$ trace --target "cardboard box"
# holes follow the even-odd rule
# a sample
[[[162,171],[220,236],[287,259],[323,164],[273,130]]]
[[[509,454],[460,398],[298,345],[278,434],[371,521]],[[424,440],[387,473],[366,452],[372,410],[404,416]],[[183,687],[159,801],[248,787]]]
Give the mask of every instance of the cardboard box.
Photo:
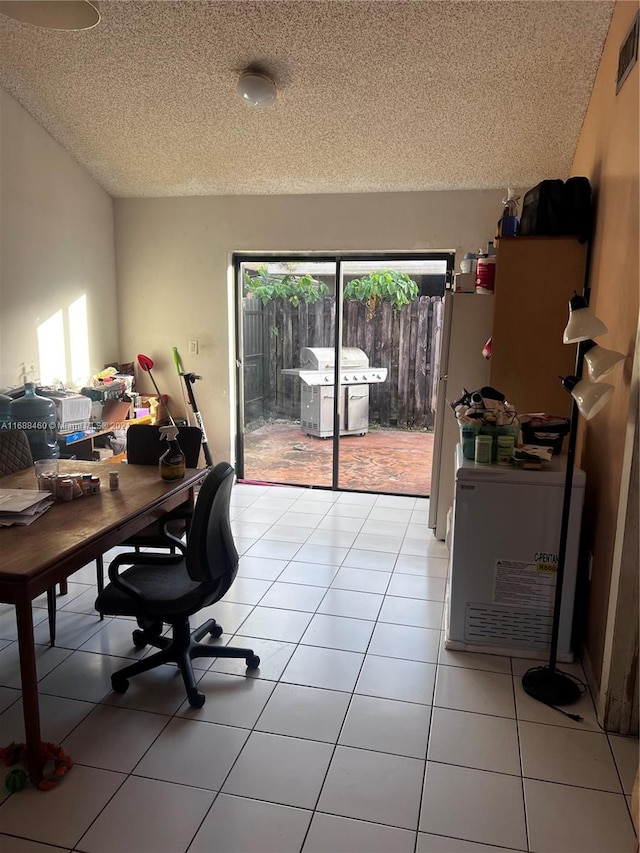
[[[453,292],[471,293],[475,293],[476,277],[476,273],[456,273],[454,276]]]
[[[129,425],[126,423],[132,405],[129,401],[125,402],[120,400],[108,400],[103,404],[101,415],[102,425],[101,429],[122,429]]]

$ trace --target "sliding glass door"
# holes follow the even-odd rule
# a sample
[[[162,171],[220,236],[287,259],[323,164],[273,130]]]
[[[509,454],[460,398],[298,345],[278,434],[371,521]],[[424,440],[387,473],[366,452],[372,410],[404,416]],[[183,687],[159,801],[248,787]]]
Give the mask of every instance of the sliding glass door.
[[[432,401],[435,397],[429,339],[433,339],[445,283],[452,267],[452,254],[414,256],[236,256],[235,263],[237,294],[237,382],[238,416],[237,468],[240,480],[407,494],[429,494]]]

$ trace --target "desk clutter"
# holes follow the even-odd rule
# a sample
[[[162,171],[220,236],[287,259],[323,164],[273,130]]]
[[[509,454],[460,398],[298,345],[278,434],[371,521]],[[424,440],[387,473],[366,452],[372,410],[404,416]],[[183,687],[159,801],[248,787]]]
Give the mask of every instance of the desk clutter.
[[[52,496],[41,491],[20,489],[0,489],[0,527],[9,527],[14,525],[25,526],[29,525],[42,515],[53,503]]]
[[[78,458],[87,461],[103,461],[124,451],[126,430],[131,423],[162,424],[170,421],[166,397],[158,394],[141,394],[134,390],[135,382],[133,363],[118,365],[110,365],[89,379],[81,389],[68,389],[59,384],[47,386],[25,379],[24,384],[6,389],[0,396],[0,428],[25,430],[34,459]]]
[[[538,469],[556,454],[560,454],[564,436],[569,432],[569,420],[561,417],[555,417],[539,413],[518,415],[502,393],[493,388],[487,386],[472,392],[465,391],[462,397],[451,404],[456,416],[460,431],[460,441],[464,458],[480,464],[516,465],[523,468]]]
[[[66,473],[60,473],[56,470],[50,469],[38,472],[38,461],[35,465],[39,491],[49,493],[56,502],[67,502],[75,499],[98,494],[101,488],[101,480],[99,476],[89,473],[78,472]],[[119,486],[119,473],[113,470],[109,475],[109,490],[117,490]],[[50,465],[57,460],[42,460]]]

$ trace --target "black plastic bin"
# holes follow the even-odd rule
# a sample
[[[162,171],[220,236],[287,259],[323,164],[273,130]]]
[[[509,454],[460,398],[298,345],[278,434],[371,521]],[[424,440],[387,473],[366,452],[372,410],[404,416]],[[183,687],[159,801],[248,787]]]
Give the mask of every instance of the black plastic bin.
[[[528,416],[524,415],[521,418],[521,425],[522,437],[524,444],[529,444],[552,448],[552,453],[557,456],[562,450],[563,438],[569,433],[570,423],[568,418],[543,415]]]

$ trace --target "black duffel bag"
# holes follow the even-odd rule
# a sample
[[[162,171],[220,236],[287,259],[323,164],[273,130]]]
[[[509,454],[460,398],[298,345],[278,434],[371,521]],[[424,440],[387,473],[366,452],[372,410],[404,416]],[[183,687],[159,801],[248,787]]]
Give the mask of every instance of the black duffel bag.
[[[576,236],[581,244],[590,240],[593,224],[593,213],[590,181],[585,177],[573,177],[564,182],[560,180],[544,180],[525,194],[518,232],[519,236],[558,236],[567,235]]]

